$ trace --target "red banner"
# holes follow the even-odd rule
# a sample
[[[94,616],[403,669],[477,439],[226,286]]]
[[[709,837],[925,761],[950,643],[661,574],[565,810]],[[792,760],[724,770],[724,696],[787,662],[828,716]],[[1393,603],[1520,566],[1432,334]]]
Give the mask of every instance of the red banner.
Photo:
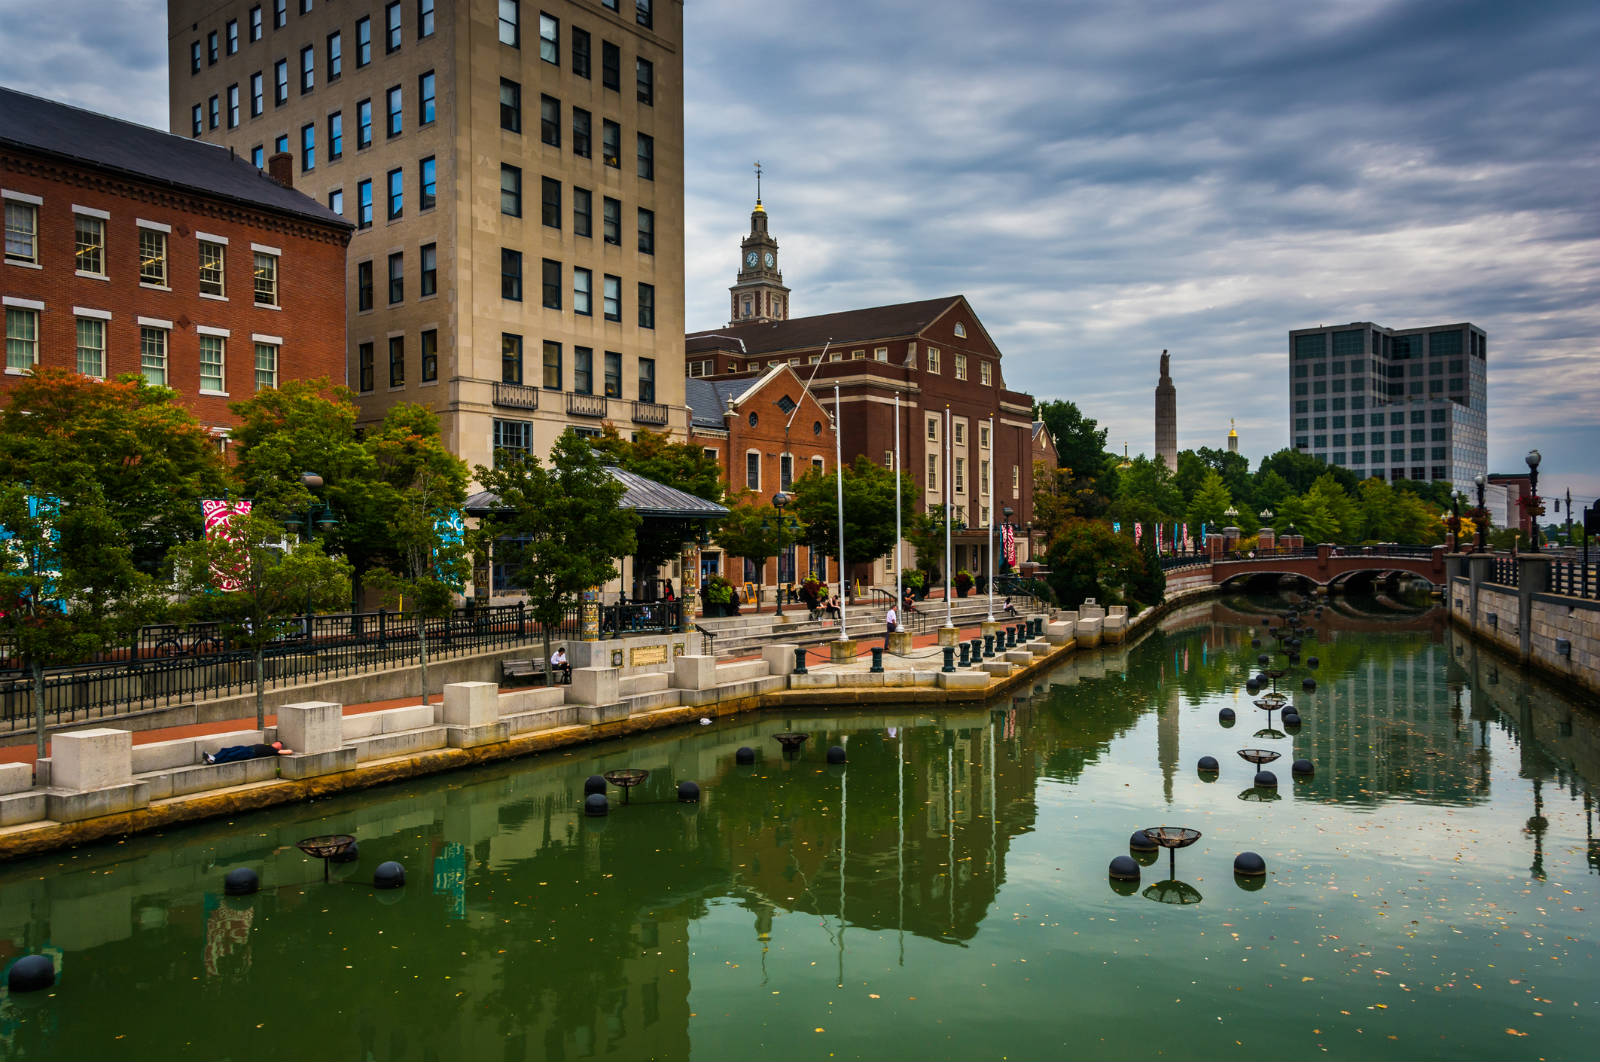
[[[235,517],[248,514],[253,504],[249,501],[203,500],[202,505],[204,516],[204,532],[207,540],[220,539],[232,542],[238,539],[231,526]],[[213,580],[218,590],[225,592],[233,592],[241,589],[242,584],[235,574],[213,565],[211,569]]]

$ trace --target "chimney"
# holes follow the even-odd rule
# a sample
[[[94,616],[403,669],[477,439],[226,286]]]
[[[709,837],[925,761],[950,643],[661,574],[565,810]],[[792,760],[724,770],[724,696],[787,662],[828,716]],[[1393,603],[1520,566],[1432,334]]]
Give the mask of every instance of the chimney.
[[[287,152],[276,152],[268,160],[268,174],[274,181],[287,188],[292,188],[293,156]]]

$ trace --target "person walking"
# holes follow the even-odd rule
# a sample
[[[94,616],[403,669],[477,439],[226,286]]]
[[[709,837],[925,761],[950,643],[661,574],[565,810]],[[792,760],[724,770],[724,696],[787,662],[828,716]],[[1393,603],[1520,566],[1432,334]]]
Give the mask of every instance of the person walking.
[[[898,617],[896,607],[892,602],[888,607],[886,614],[886,626],[884,646],[884,651],[888,651],[890,643],[890,636],[897,631],[898,625]]]

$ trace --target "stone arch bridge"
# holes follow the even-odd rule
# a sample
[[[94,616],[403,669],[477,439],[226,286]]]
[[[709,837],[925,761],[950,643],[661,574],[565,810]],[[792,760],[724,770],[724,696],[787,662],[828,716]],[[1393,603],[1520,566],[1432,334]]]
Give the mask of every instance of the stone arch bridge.
[[[1421,577],[1438,587],[1446,583],[1445,546],[1341,546],[1322,544],[1312,548],[1262,552],[1255,555],[1219,552],[1210,558],[1197,558],[1194,564],[1170,572],[1168,576],[1202,574],[1209,566],[1210,582],[1219,585],[1238,579],[1270,575],[1300,577],[1324,588],[1334,588],[1354,577],[1379,577],[1400,573]]]

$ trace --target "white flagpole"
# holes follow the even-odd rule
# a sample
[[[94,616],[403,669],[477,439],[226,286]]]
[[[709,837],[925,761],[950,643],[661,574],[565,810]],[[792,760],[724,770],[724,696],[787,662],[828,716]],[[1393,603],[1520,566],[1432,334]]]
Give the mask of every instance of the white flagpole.
[[[996,511],[994,485],[994,455],[996,451],[994,416],[990,416],[989,454],[990,453],[987,483],[990,511],[988,525],[988,622],[995,623],[994,608],[994,584],[996,575],[994,534],[995,530],[994,517]]]
[[[902,576],[902,525],[900,479],[900,408],[898,391],[895,396],[894,417],[895,444],[893,462],[893,472],[896,501],[896,530],[894,555],[895,573],[895,599],[893,604],[897,617],[903,601]]]
[[[951,440],[951,412],[948,403],[946,408],[944,442],[946,450],[945,501],[946,554],[945,561],[945,573],[947,614],[946,627],[953,627],[952,577],[951,569],[952,555],[952,504],[953,446]]]
[[[839,596],[840,622],[838,640],[847,640],[846,630],[845,559],[842,480],[842,445],[841,441],[842,417],[839,385],[835,385],[834,425],[836,448],[836,492],[839,546],[838,563],[839,567]]]

